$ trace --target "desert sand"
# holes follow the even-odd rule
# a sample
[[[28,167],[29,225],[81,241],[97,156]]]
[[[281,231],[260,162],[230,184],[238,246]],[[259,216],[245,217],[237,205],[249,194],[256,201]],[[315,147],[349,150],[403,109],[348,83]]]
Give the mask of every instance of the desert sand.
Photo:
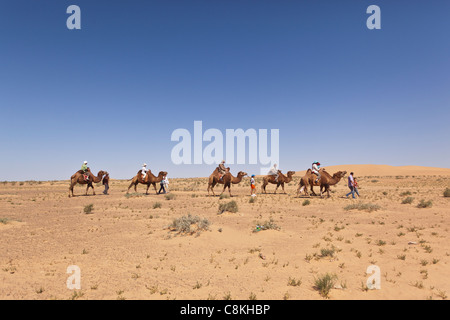
[[[268,195],[260,194],[261,178],[257,178],[257,196],[251,201],[248,177],[238,185],[232,185],[233,198],[207,197],[207,178],[170,179],[170,197],[156,194],[151,186],[149,195],[144,195],[146,186],[138,185],[138,193],[125,194],[130,181],[111,179],[109,195],[103,195],[101,184],[96,187],[96,195],[83,196],[85,187],[75,186],[75,198],[68,198],[69,181],[25,182],[0,182],[0,299],[260,299],[421,299],[446,299],[450,292],[450,258],[449,229],[450,199],[442,194],[450,185],[450,169],[418,167],[412,166],[400,167],[373,165],[342,165],[326,168],[331,173],[340,170],[353,171],[359,179],[361,197],[353,200],[342,197],[348,192],[346,178],[332,189],[331,198],[297,197],[296,192],[301,172],[297,172],[293,181],[286,186],[286,194],[273,194],[274,185],[268,185]],[[173,221],[189,214],[204,220],[205,229],[198,230],[192,224],[192,233],[183,233],[169,227]],[[77,265],[81,271],[81,288],[73,291],[66,286],[69,265]],[[374,264],[380,268],[380,289],[368,290],[366,268]],[[326,296],[320,294],[314,281],[327,273],[334,276],[333,286]],[[219,212],[219,205],[236,201],[238,212]],[[416,207],[422,199],[433,204],[424,208]],[[91,204],[93,212],[85,213],[84,209]],[[256,231],[257,224],[269,229]],[[216,186],[215,191],[219,195],[222,187]],[[403,203],[407,197],[410,203]]]

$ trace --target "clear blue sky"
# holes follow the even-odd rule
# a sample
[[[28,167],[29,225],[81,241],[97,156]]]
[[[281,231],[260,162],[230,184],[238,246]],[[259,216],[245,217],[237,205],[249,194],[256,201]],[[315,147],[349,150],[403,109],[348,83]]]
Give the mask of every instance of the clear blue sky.
[[[0,106],[1,110],[0,143],[0,180],[37,180],[68,179],[86,159],[93,171],[108,170],[113,178],[131,178],[145,161],[154,172],[166,169],[171,177],[208,176],[214,166],[205,165],[173,165],[169,154],[176,143],[169,139],[176,128],[193,129],[194,120],[201,120],[205,129],[280,129],[280,162],[282,171],[306,169],[315,159],[325,166],[339,164],[378,164],[450,167],[449,129],[450,111],[450,1],[333,0],[283,1],[266,0],[90,1],[81,0],[25,1],[4,0],[0,10]],[[68,30],[66,9],[71,3],[81,7],[81,30]],[[368,30],[366,8],[373,3],[381,8],[381,30]],[[250,173],[258,173],[257,166],[232,166],[232,172],[243,169]]]

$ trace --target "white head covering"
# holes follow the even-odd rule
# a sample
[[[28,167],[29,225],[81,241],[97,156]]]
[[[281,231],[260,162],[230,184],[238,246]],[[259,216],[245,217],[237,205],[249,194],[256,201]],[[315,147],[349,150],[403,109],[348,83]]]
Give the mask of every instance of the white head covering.
[[[146,167],[148,165],[145,163],[141,166]]]
[[[89,162],[85,161],[84,160],[84,164],[87,164]]]

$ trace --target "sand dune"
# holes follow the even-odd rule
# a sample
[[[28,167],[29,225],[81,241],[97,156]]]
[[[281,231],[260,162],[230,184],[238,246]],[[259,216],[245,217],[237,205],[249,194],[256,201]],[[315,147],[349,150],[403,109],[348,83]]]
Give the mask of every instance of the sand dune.
[[[326,170],[331,173],[333,172],[340,171],[354,172],[355,176],[428,176],[439,175],[450,176],[450,169],[448,168],[425,167],[421,166],[397,166],[383,165],[361,164],[348,164],[350,165],[345,165],[325,166]],[[296,175],[301,175],[305,174],[306,170],[296,172]]]

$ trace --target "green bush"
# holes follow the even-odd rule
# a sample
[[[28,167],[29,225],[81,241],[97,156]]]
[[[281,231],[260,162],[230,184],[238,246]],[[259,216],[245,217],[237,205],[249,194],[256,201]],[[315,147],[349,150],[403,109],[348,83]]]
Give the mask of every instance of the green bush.
[[[330,290],[334,287],[334,283],[335,284],[337,279],[337,275],[335,274],[331,274],[327,273],[327,274],[320,276],[314,280],[315,285],[314,288],[319,291],[320,295],[328,299]]]

